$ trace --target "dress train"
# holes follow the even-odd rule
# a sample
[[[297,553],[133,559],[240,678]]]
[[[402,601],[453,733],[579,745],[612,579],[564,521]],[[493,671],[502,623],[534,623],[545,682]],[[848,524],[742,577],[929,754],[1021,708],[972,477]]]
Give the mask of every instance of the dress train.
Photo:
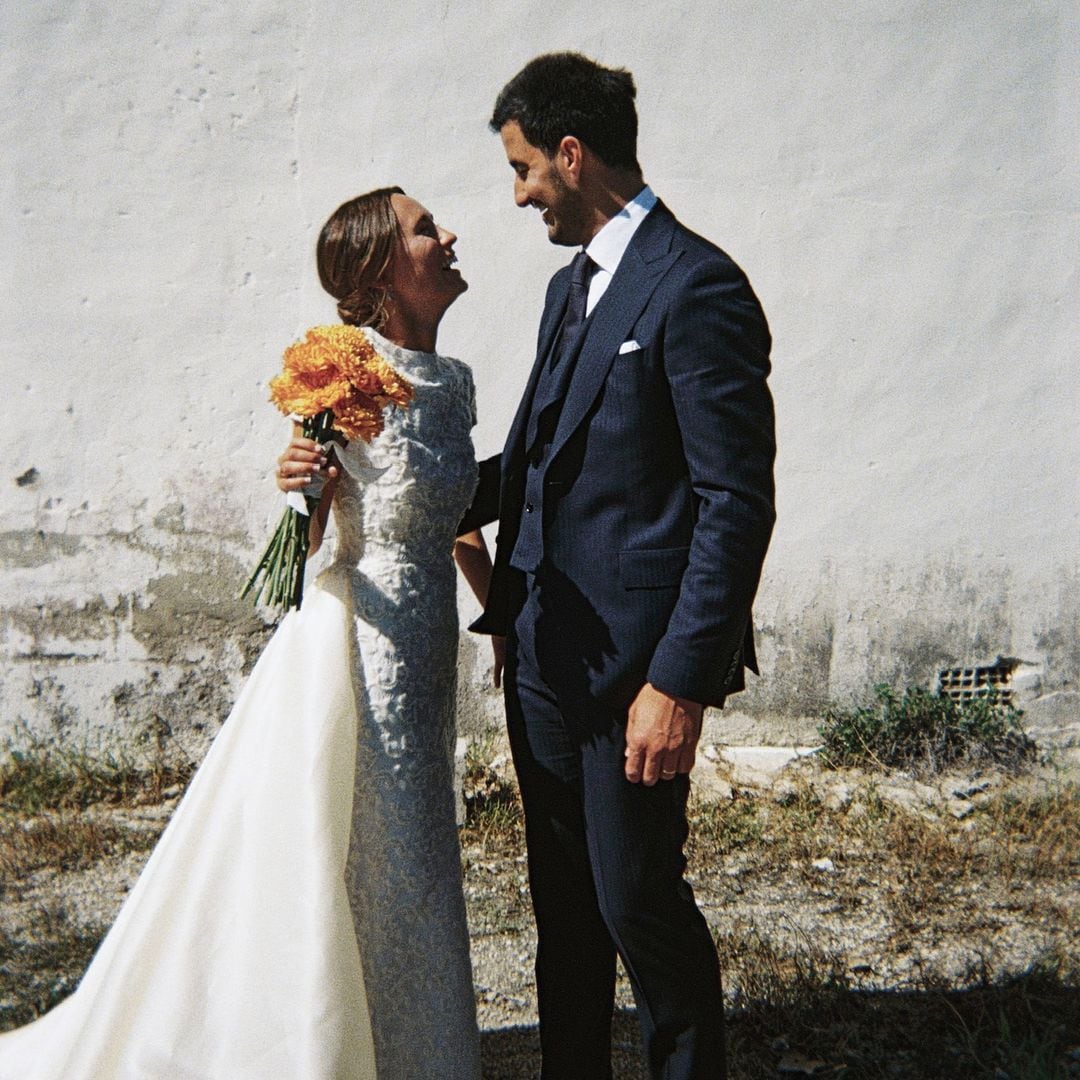
[[[344,881],[350,840],[357,719],[348,653],[352,625],[348,607],[335,593],[332,580],[310,589],[301,609],[287,616],[263,653],[222,729],[75,993],[35,1023],[0,1037],[0,1078],[14,1080],[374,1080],[376,1072],[361,963]]]

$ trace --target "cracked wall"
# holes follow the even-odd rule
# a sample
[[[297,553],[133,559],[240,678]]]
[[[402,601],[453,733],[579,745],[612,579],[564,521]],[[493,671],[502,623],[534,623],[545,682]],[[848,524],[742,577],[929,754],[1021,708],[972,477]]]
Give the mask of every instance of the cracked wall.
[[[168,731],[198,747],[216,730],[269,628],[234,595],[279,509],[269,472],[287,434],[265,397],[284,346],[335,313],[317,284],[312,253],[319,224],[344,197],[398,182],[458,234],[459,264],[471,287],[444,319],[441,348],[473,363],[478,387],[480,456],[498,450],[529,370],[546,279],[568,256],[548,243],[535,213],[513,207],[510,170],[485,122],[498,87],[533,53],[571,46],[634,70],[641,116],[639,155],[652,186],[686,223],[720,242],[747,270],[771,320],[778,424],[778,524],[757,607],[764,677],[712,723],[732,738],[804,736],[827,700],[856,697],[878,679],[925,682],[940,668],[1013,655],[1033,664],[1039,686],[1028,694],[1048,728],[1076,723],[1080,674],[1076,347],[1077,153],[1066,102],[1078,30],[1068,4],[981,0],[958,7],[917,1],[727,6],[720,35],[711,9],[687,7],[658,24],[653,10],[554,1],[542,10],[408,1],[375,9],[338,0],[263,0],[242,10],[188,0],[150,11],[86,4],[6,5],[1,138],[5,153],[0,355],[5,421],[0,442],[0,738],[25,725],[69,739]],[[482,685],[487,648],[466,639],[462,653],[463,724],[489,723],[499,707]]]
[[[7,581],[21,580],[19,601],[6,600],[0,616],[0,717],[0,733],[17,742],[34,738],[59,739],[74,747],[153,753],[163,737],[171,750],[198,759],[225,716],[268,635],[268,628],[250,604],[234,598],[244,564],[213,535],[165,533],[152,526],[124,536],[82,537],[20,532],[0,537],[0,563]],[[107,592],[96,587],[107,580]]]
[[[826,566],[801,588],[782,589],[774,578],[765,581],[755,619],[763,678],[751,680],[747,692],[732,700],[726,712],[712,719],[717,741],[725,734],[767,741],[780,735],[793,742],[814,742],[816,726],[829,702],[865,704],[875,683],[935,688],[939,673],[948,668],[986,666],[1003,656],[1018,661],[1013,680],[1026,727],[1047,746],[1080,746],[1080,670],[1076,650],[1080,640],[1080,583],[1075,566],[1058,566],[1046,574],[1028,571],[1003,576],[1000,566],[987,567],[974,557],[968,562],[946,561],[915,566]]]

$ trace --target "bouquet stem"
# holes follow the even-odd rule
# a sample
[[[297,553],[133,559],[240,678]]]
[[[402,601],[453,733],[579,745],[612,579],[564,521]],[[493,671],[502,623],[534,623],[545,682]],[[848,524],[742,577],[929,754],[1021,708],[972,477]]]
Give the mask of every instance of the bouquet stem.
[[[303,594],[305,568],[310,545],[310,518],[287,506],[254,571],[239,595],[243,598],[254,592],[254,600],[280,609],[284,614],[291,608],[300,608]],[[322,444],[328,436],[334,419],[332,410],[325,410],[302,420],[302,435]],[[319,500],[305,495],[309,514],[314,513]]]

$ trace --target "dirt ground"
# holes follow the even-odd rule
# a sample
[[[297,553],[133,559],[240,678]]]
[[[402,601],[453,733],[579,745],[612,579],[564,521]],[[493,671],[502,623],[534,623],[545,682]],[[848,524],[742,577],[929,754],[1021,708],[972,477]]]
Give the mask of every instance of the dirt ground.
[[[933,779],[829,772],[807,759],[768,775],[703,760],[692,805],[689,878],[719,946],[729,1006],[728,1035],[732,1077],[831,1076],[882,1078],[988,1077],[997,1080],[1080,1075],[1080,805],[1075,774],[1049,762],[1016,775],[996,772]],[[174,790],[158,803],[31,815],[0,811],[0,871],[0,1030],[24,1022],[71,991],[180,795]],[[532,960],[535,945],[520,819],[507,755],[496,740],[471,753],[465,791],[470,813],[461,838],[486,1080],[514,1080],[538,1076],[539,1056]],[[621,976],[613,1051],[617,1079],[643,1078],[632,994]],[[81,827],[87,835],[73,848],[70,837]]]

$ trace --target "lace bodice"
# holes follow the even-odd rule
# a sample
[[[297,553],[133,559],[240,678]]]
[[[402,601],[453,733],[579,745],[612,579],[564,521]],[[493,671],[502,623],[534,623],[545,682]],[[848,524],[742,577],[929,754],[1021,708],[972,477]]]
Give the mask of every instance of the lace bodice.
[[[407,409],[387,408],[384,429],[370,444],[355,440],[337,453],[344,470],[333,502],[338,539],[336,560],[356,564],[392,551],[395,560],[425,562],[450,556],[456,528],[472,497],[476,482],[476,465],[469,432],[475,421],[475,392],[470,368],[460,361],[434,353],[423,353],[396,346],[368,327],[369,338],[394,369],[411,382],[416,394]]]
[[[457,643],[456,577],[451,556],[456,528],[473,495],[478,474],[470,434],[475,418],[473,382],[469,368],[456,359],[399,348],[369,329],[370,340],[391,366],[414,385],[415,395],[407,409],[386,409],[384,431],[369,444],[355,440],[338,455],[344,471],[333,500],[338,540],[329,581],[346,580],[353,625],[352,678],[358,711],[352,835],[346,878],[361,953],[379,1076],[406,1077],[430,1075],[431,1062],[438,1061],[445,1080],[472,1080],[479,1075],[459,858],[454,821],[452,760]],[[401,978],[401,971],[423,972],[422,980]]]

